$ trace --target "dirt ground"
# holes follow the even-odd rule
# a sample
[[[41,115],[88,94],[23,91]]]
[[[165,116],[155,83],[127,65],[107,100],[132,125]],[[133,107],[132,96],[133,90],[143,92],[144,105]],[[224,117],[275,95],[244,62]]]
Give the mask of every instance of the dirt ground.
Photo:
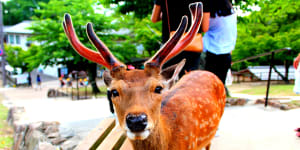
[[[300,126],[300,108],[286,111],[270,107],[264,108],[262,104],[257,105],[253,104],[255,99],[264,96],[253,96],[238,93],[238,90],[246,87],[237,87],[235,91],[231,91],[234,96],[250,98],[250,100],[246,106],[230,106],[225,108],[225,111],[219,127],[219,135],[213,140],[211,150],[300,150],[300,138],[296,137],[296,133],[292,130]],[[68,99],[50,99],[46,97],[46,90],[59,84],[55,82],[51,82],[47,83],[43,83],[43,88],[40,90],[25,88],[0,89],[0,91],[5,97],[5,104],[11,106],[15,105],[24,106],[28,113],[25,119],[33,121],[40,120],[55,120],[64,122],[85,135],[97,125],[101,118],[111,116],[106,98],[102,98],[79,101],[72,101]],[[86,127],[84,130],[80,127]]]

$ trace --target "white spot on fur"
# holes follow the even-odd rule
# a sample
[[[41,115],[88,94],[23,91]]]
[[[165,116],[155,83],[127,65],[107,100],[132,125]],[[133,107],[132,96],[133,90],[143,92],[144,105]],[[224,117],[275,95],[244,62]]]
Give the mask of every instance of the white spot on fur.
[[[189,138],[190,137],[186,136],[183,138],[187,141]]]

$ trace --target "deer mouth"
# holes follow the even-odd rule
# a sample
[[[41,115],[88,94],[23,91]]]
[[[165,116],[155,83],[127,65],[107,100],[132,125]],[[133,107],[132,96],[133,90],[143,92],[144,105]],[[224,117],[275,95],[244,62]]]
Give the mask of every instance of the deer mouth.
[[[152,127],[153,127],[151,123],[148,123],[145,129],[140,131],[133,131],[129,128],[128,127],[126,124],[125,128],[126,134],[129,139],[132,140],[144,140],[148,138],[151,132]]]
[[[129,139],[134,140],[143,140],[147,138],[148,138],[148,137],[150,134],[150,129],[145,130],[140,132],[132,132],[129,130],[126,131],[126,134]]]

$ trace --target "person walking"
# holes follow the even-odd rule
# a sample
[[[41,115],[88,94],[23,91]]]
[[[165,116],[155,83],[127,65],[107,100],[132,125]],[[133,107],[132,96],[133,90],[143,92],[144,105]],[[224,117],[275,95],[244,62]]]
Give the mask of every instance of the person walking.
[[[231,2],[228,0],[211,0],[210,2],[212,6],[210,10],[209,29],[205,34],[203,38],[204,52],[206,52],[205,63],[205,70],[212,72],[220,78],[225,86],[225,82],[228,70],[230,69],[232,60],[231,57],[231,53],[235,46],[237,37],[237,17],[233,9]]]
[[[41,81],[42,83],[40,75],[38,73],[36,79],[37,85],[37,89],[40,89],[41,91]]]
[[[28,82],[28,87],[32,87],[32,80],[29,72],[28,74],[27,80]]]
[[[188,30],[191,23],[191,17],[189,9],[189,4],[200,1],[192,0],[158,0],[154,0],[154,5],[151,18],[151,21],[155,23],[162,20],[162,42],[165,43],[170,37],[170,31],[176,31],[176,30],[179,25],[181,21],[181,19],[184,15],[188,16],[189,23],[187,28]],[[179,75],[179,77],[182,77],[185,73],[186,72],[190,72],[188,71],[199,69],[201,51],[185,50],[167,62],[163,65],[163,68],[167,68],[169,66],[179,63],[182,59],[186,58],[186,63]],[[200,29],[198,33],[205,32],[208,30],[209,24],[210,9],[208,0],[200,0],[203,4],[203,16],[202,23]],[[198,45],[201,46],[203,45]]]

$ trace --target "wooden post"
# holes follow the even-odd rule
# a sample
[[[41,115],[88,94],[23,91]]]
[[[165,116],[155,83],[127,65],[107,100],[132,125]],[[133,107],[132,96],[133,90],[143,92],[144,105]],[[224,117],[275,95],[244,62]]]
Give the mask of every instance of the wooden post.
[[[265,107],[267,107],[268,103],[268,99],[269,93],[270,83],[272,70],[274,57],[274,52],[272,52],[270,63],[269,72],[267,86],[266,96],[265,101]]]

